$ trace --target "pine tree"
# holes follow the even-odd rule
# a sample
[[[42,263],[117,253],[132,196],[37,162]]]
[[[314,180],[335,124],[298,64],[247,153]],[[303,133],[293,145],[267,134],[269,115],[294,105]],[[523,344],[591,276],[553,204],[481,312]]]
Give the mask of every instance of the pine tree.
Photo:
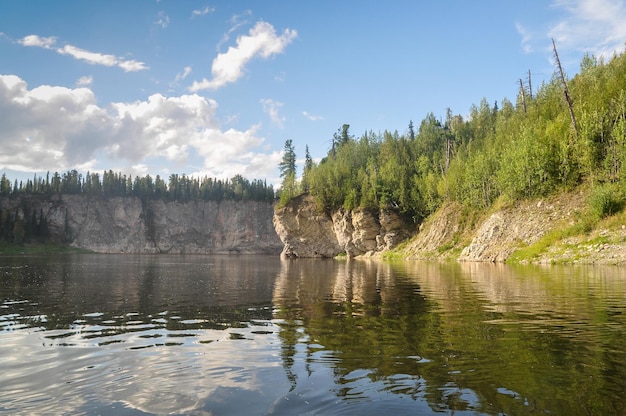
[[[280,176],[283,180],[281,190],[281,198],[280,196],[281,203],[285,203],[295,196],[297,190],[296,181],[296,157],[294,145],[291,139],[286,139],[284,147],[284,152],[282,160],[279,164]]]
[[[305,147],[305,163],[303,171],[302,182],[301,184],[303,192],[309,192],[309,188],[310,186],[309,181],[309,177],[311,170],[313,167],[313,161],[310,154],[308,144]]]

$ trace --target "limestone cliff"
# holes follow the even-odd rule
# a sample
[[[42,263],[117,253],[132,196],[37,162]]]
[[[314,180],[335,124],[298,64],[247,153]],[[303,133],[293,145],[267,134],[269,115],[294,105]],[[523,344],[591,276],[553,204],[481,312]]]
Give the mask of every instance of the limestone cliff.
[[[39,196],[4,197],[0,199],[0,209],[5,217],[10,216],[27,225],[31,218],[44,218],[46,223],[46,240],[59,243],[63,242],[75,247],[106,253],[188,253],[197,254],[242,253],[279,254],[283,247],[272,225],[273,205],[267,202],[249,201],[197,201],[179,202],[156,199],[143,201],[135,197],[98,198],[84,195],[54,195],[49,197]]]
[[[409,236],[408,227],[395,212],[387,210],[373,212],[364,210],[346,211],[342,209],[336,211],[329,215],[318,211],[314,198],[310,195],[304,194],[292,200],[283,207],[277,208],[274,213],[273,221],[277,233],[284,245],[282,255],[288,257],[334,257],[341,253],[345,253],[350,256],[355,256],[374,253],[390,249]]]

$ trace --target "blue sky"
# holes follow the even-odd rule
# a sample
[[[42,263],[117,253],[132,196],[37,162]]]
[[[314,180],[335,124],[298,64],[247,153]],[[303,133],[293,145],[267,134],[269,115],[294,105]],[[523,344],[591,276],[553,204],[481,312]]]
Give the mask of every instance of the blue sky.
[[[220,1],[202,0],[0,1],[0,170],[11,178],[32,177],[32,174],[77,169],[81,172],[111,170],[128,174],[168,177],[172,173],[228,178],[238,174],[279,184],[277,168],[286,139],[292,139],[299,159],[303,159],[306,144],[315,160],[326,155],[333,134],[346,122],[356,138],[368,131],[405,131],[411,119],[416,126],[430,112],[443,119],[447,108],[464,116],[485,97],[492,104],[505,98],[515,101],[520,78],[525,79],[530,69],[535,87],[553,75],[551,38],[555,39],[565,71],[573,77],[585,52],[608,58],[623,51],[626,38],[626,2],[616,0],[442,1]]]

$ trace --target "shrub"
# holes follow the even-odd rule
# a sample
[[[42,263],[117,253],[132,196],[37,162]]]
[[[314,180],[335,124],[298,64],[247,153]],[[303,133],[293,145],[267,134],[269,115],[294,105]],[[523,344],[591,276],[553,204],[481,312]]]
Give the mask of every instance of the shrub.
[[[618,188],[611,184],[603,184],[597,186],[591,191],[588,202],[590,212],[591,216],[598,220],[614,214],[623,208],[624,202]]]

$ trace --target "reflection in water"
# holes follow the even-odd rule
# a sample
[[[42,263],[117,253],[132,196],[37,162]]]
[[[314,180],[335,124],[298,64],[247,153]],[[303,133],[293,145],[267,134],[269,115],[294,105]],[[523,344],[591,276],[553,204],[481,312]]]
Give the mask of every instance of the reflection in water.
[[[277,329],[272,323],[271,301],[274,277],[278,271],[278,264],[263,257],[187,256],[158,256],[75,255],[54,257],[21,257],[0,259],[0,389],[0,413],[21,414],[118,414],[215,413],[231,413],[235,396],[237,410],[252,415],[251,409],[271,407],[274,388],[289,389],[279,355],[271,353],[278,348]]]
[[[338,398],[353,402],[366,401],[369,412],[383,411],[399,402],[390,398],[389,392],[415,402],[409,409],[422,409],[419,404],[427,403],[431,412],[502,414],[527,414],[544,413],[570,415],[583,414],[622,415],[626,409],[626,355],[622,347],[626,344],[626,272],[616,268],[529,267],[513,268],[503,265],[442,263],[353,261],[344,263],[299,260],[284,263],[275,286],[276,316],[282,319],[283,358],[295,397],[315,390],[311,380],[324,379]]]
[[[494,264],[310,260],[280,260],[274,257],[87,255],[64,255],[45,257],[0,257],[0,413],[19,414],[315,414],[409,414],[625,415],[626,411],[626,269],[591,267],[512,267]]]

